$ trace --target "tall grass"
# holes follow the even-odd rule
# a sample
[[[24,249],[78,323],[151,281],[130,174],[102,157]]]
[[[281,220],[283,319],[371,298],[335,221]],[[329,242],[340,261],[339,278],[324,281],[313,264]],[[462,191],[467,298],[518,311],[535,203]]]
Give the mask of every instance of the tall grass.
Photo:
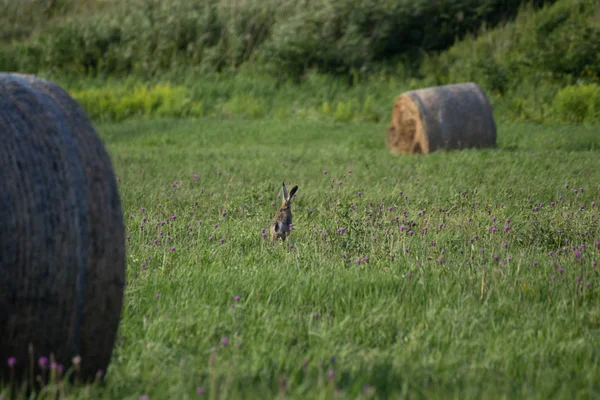
[[[600,200],[597,126],[551,128],[532,125],[500,125],[497,150],[438,152],[424,157],[394,156],[384,147],[383,125],[324,122],[228,121],[205,119],[197,121],[169,120],[132,121],[98,126],[115,164],[127,225],[127,289],[117,345],[103,385],[81,389],[64,386],[69,398],[139,399],[192,398],[415,398],[595,398],[599,395],[600,260]],[[273,245],[263,235],[275,213],[282,179],[300,187],[293,201],[294,227],[290,241]]]

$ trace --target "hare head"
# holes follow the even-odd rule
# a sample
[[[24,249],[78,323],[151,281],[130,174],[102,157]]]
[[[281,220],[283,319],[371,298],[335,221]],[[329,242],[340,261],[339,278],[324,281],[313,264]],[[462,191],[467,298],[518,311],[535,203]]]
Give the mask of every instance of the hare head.
[[[277,238],[281,238],[283,242],[290,233],[292,222],[291,199],[299,187],[295,186],[288,192],[284,181],[282,184],[282,205],[278,210],[270,229],[271,239],[274,242]]]

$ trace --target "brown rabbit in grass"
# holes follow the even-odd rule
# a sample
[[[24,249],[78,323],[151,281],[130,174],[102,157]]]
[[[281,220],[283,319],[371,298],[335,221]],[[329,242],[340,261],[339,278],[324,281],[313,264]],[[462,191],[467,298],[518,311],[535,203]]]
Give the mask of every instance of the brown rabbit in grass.
[[[270,228],[271,238],[273,243],[278,237],[285,241],[286,237],[290,235],[290,225],[292,225],[291,199],[299,187],[295,185],[288,194],[288,192],[284,181],[282,184],[282,191],[283,197],[281,206],[277,212],[275,219]]]

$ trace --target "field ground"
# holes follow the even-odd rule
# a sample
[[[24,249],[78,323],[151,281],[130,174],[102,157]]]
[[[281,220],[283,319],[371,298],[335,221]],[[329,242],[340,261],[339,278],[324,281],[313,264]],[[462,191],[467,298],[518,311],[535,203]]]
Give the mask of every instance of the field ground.
[[[600,272],[595,263],[600,260],[600,138],[597,126],[499,125],[499,148],[436,153],[426,156],[394,156],[386,150],[383,125],[306,122],[187,120],[137,120],[97,126],[113,159],[120,186],[128,233],[128,284],[119,338],[104,386],[89,393],[90,398],[137,399],[145,393],[150,399],[235,398],[398,398],[598,398],[600,391]],[[272,246],[261,236],[275,214],[281,180],[300,186],[294,201],[294,231],[290,241]]]

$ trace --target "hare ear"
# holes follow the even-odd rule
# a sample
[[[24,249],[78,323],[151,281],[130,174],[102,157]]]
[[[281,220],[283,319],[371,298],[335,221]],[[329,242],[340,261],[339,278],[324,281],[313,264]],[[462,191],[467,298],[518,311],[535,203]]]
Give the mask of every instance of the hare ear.
[[[288,196],[288,192],[284,182],[282,184],[282,189],[283,199],[286,200],[287,200]]]
[[[288,197],[285,199],[289,202],[291,199],[291,198],[296,192],[298,188],[298,186],[294,186],[291,190]]]

